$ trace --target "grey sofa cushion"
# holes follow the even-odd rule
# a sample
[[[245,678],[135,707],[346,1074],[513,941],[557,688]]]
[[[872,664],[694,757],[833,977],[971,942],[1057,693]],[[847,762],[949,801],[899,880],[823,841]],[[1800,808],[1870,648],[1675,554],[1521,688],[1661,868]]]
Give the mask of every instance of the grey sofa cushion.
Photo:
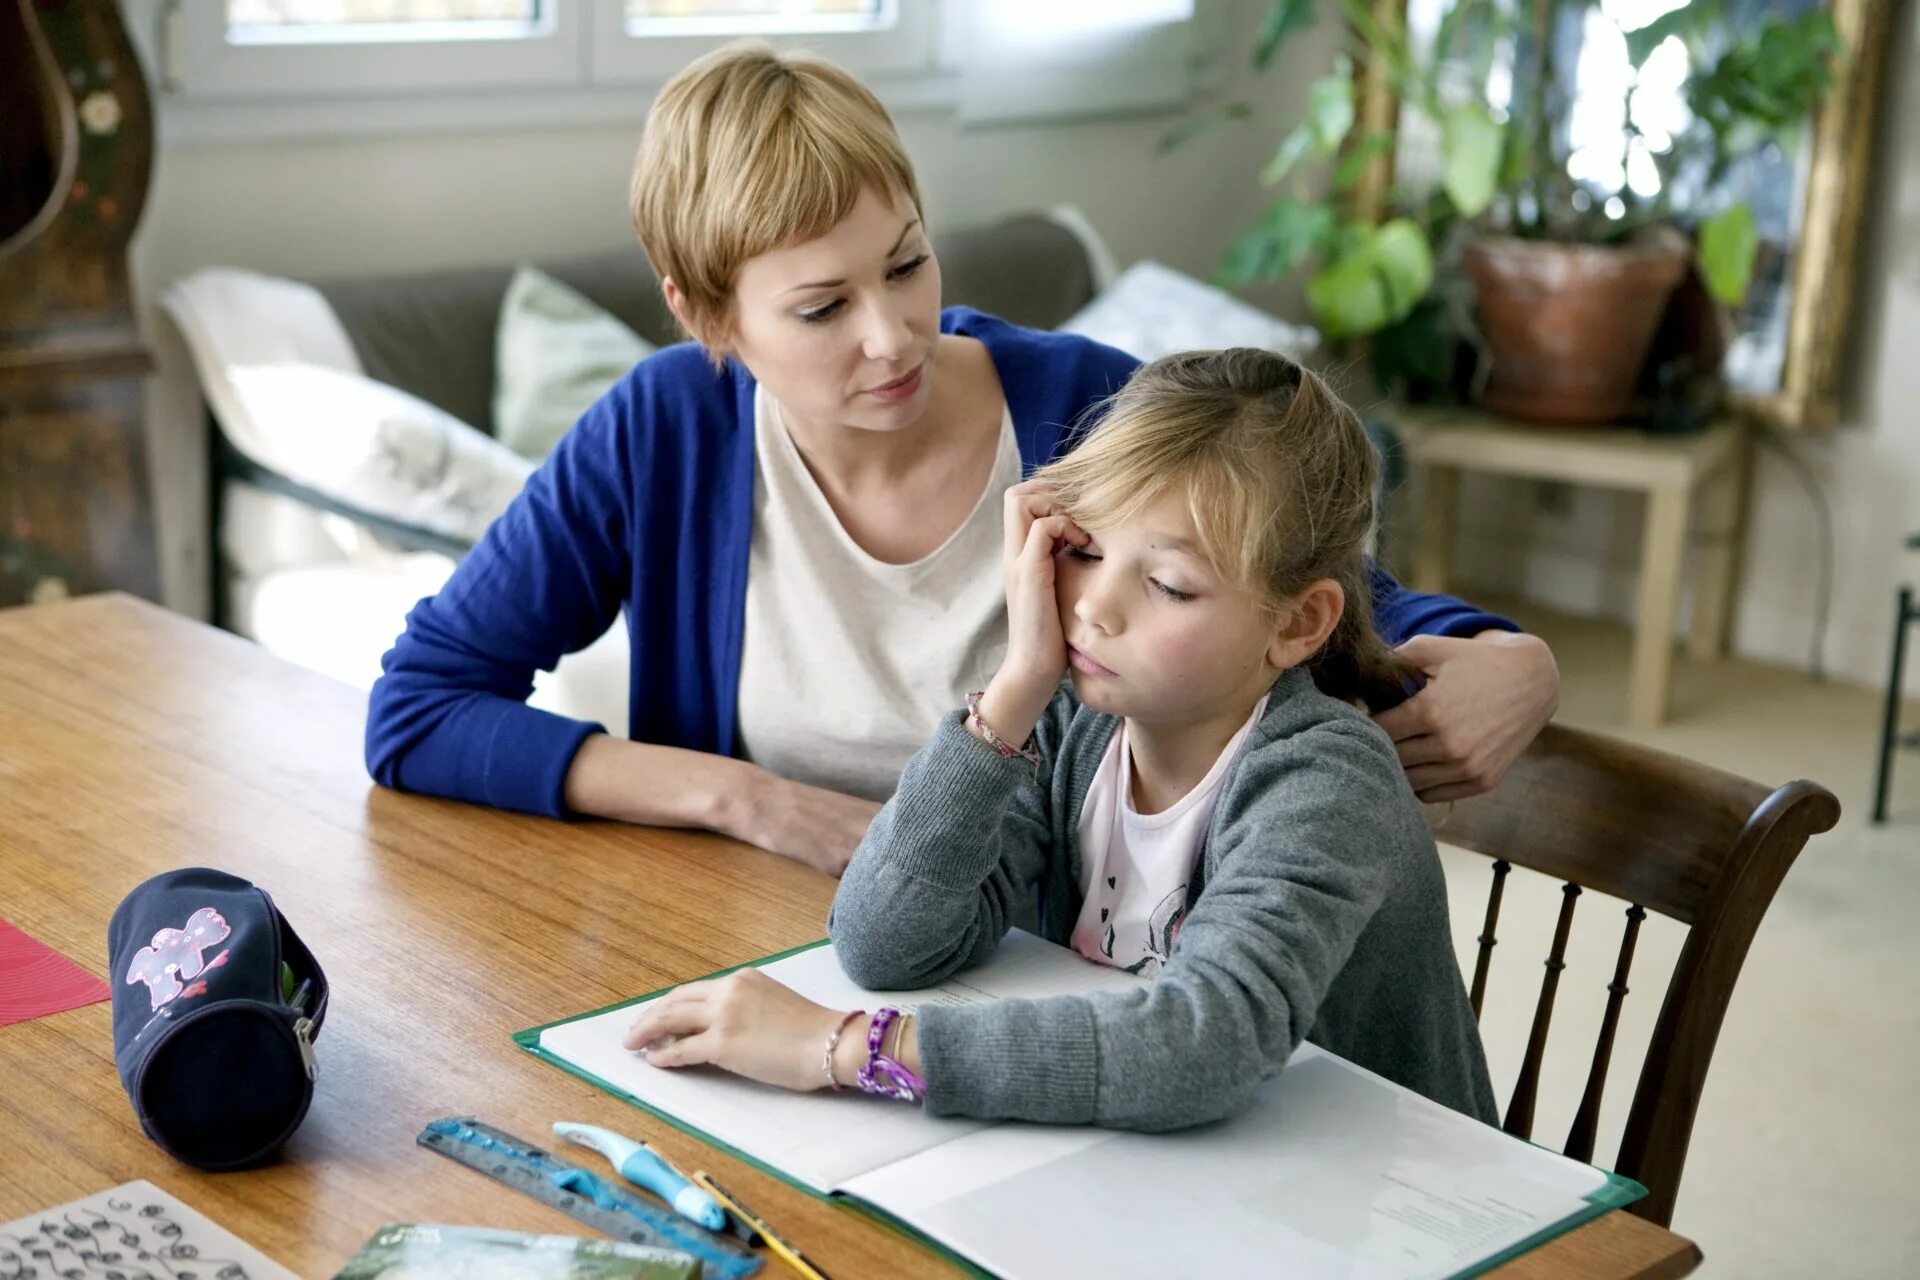
[[[419,397],[494,435],[495,331],[500,307],[515,264],[463,270],[322,282],[316,286],[338,315],[368,375]],[[946,305],[969,305],[1031,327],[1052,328],[1069,317],[1094,296],[1094,273],[1082,242],[1064,226],[1039,215],[1022,215],[997,224],[936,235]],[[535,263],[612,313],[649,341],[662,346],[680,339],[645,257],[637,246],[623,251]]]

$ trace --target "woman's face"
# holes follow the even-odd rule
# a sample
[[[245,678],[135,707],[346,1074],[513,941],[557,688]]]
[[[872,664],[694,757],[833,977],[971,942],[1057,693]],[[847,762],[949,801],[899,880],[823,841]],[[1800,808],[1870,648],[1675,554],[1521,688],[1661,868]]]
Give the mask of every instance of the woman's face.
[[[870,189],[843,220],[817,239],[768,251],[746,261],[736,277],[733,326],[725,346],[773,396],[791,421],[816,429],[839,427],[881,432],[897,430],[918,421],[929,402],[939,330],[941,286],[939,269],[918,214],[904,194],[888,203]]]

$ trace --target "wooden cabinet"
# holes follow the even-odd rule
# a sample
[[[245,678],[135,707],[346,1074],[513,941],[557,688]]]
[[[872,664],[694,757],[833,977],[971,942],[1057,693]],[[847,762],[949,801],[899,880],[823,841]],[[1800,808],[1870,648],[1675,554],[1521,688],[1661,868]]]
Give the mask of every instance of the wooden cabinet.
[[[0,605],[119,587],[155,599],[159,586],[144,428],[143,381],[152,363],[135,330],[126,250],[144,204],[154,151],[150,96],[116,4],[82,0],[0,0]]]

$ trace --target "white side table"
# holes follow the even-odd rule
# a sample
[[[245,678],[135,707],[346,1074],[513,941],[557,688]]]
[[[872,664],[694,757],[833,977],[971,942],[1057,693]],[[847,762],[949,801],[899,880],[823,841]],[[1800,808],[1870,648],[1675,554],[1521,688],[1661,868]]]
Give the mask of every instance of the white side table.
[[[1628,428],[1586,429],[1524,424],[1474,409],[1396,406],[1382,415],[1401,433],[1407,458],[1424,473],[1425,493],[1412,585],[1420,591],[1446,591],[1457,527],[1460,473],[1469,471],[1643,492],[1646,496],[1644,537],[1628,701],[1629,722],[1642,728],[1659,725],[1667,713],[1671,683],[1673,642],[1690,525],[1697,500],[1701,530],[1692,540],[1699,553],[1689,644],[1690,655],[1706,661],[1725,653],[1743,518],[1749,438],[1743,423],[1720,419],[1700,433],[1687,436],[1653,436]]]

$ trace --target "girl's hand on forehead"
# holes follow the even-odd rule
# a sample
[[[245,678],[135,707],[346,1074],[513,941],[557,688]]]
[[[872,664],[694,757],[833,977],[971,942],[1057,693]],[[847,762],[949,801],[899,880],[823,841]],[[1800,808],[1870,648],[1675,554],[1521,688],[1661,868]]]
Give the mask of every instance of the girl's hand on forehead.
[[[1056,537],[1050,553],[1057,552],[1064,543],[1084,547],[1091,542],[1090,536],[1057,509],[1051,490],[1040,482],[1029,480],[1011,487],[1005,495],[1003,524],[1004,561],[1010,567],[1016,561],[1027,544],[1032,527],[1036,521],[1057,517],[1062,523],[1053,527],[1063,529]]]
[[[1005,547],[1004,564],[1009,620],[1009,646],[1001,672],[1043,705],[1066,671],[1066,646],[1060,623],[1055,587],[1057,550],[1064,544],[1086,547],[1092,539],[1054,506],[1050,492],[1028,481],[1008,490],[1005,500]]]

